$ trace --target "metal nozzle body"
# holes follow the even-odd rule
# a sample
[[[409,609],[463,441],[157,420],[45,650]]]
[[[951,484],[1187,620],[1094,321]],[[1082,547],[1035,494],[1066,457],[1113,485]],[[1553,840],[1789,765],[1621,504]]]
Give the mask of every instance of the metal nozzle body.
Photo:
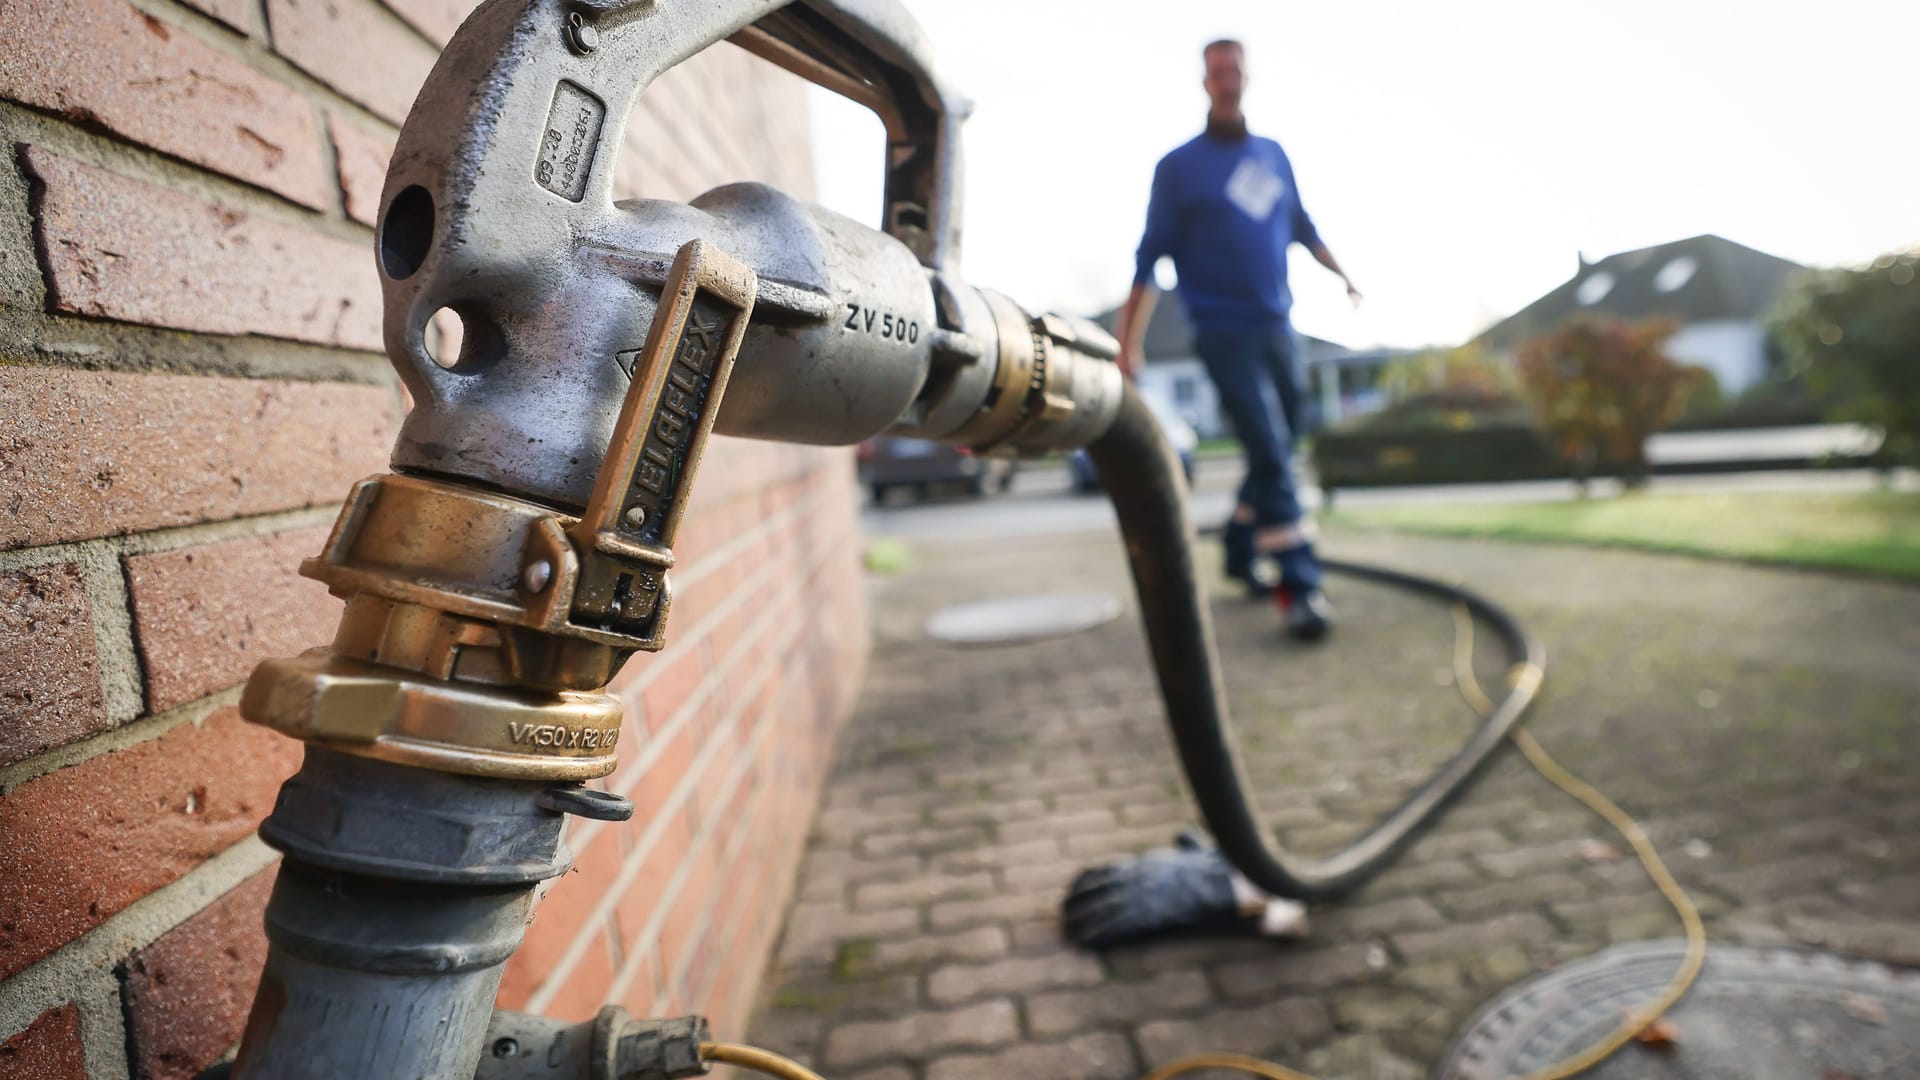
[[[758,277],[753,316],[713,430],[732,435],[817,444],[850,444],[890,429],[985,448],[1044,450],[1085,444],[1110,425],[1120,397],[1111,339],[1087,322],[1035,314],[958,279],[958,126],[966,107],[935,79],[917,28],[895,4],[878,0],[730,1],[705,5],[571,4],[555,0],[495,0],[476,11],[436,64],[404,129],[386,182],[379,241],[388,351],[416,401],[392,456],[396,470],[452,477],[566,510],[586,506],[676,251],[699,238],[746,264]],[[726,38],[873,106],[890,128],[885,232],[754,183],[723,186],[687,204],[611,200],[612,177],[630,106],[653,77],[705,45]],[[459,357],[430,357],[426,327],[440,309],[451,309],[465,326]],[[592,50],[565,47],[572,24],[596,25]]]

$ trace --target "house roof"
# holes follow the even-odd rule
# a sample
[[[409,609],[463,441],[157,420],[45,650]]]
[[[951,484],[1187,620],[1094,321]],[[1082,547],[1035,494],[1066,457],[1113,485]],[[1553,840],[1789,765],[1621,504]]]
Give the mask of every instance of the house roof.
[[[1664,317],[1690,323],[1718,320],[1758,321],[1765,313],[1781,288],[1801,265],[1710,234],[1705,235],[1612,255],[1590,264],[1582,260],[1579,272],[1571,279],[1478,336],[1474,341],[1495,351],[1510,349],[1529,338],[1552,330],[1577,315],[1592,313],[1630,320]]]
[[[1147,363],[1192,359],[1196,355],[1193,343],[1194,331],[1184,304],[1177,292],[1159,292],[1143,340],[1144,359]],[[1350,350],[1336,343],[1308,335],[1300,335],[1305,345],[1304,361],[1312,363],[1329,356],[1346,354]],[[1116,306],[1093,317],[1094,321],[1110,332],[1114,330],[1119,310]]]

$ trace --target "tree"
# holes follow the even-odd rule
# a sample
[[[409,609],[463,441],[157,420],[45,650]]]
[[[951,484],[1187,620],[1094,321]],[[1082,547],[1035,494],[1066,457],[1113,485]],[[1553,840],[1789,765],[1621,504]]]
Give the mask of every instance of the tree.
[[[1537,427],[1570,463],[1582,488],[1596,468],[1617,469],[1629,487],[1643,485],[1650,469],[1646,457],[1646,439],[1679,416],[1694,388],[1708,375],[1703,370],[1672,361],[1662,348],[1677,326],[1665,320],[1633,323],[1579,317],[1555,331],[1524,342],[1518,349],[1520,376],[1533,410]]]
[[[1510,366],[1490,356],[1478,345],[1468,344],[1452,348],[1428,351],[1392,361],[1380,375],[1379,386],[1389,399],[1396,402],[1436,393],[1449,398],[1491,401],[1518,398],[1518,387]]]
[[[1892,460],[1920,464],[1920,282],[1920,250],[1884,255],[1865,268],[1818,270],[1802,276],[1781,296],[1770,326],[1784,350],[1790,376],[1801,376],[1820,399],[1832,402],[1831,417],[1873,425],[1884,433],[1883,455]]]

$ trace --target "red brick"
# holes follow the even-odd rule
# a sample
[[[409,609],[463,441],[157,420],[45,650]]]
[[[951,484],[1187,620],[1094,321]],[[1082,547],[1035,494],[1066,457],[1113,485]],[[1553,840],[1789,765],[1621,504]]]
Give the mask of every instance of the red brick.
[[[743,973],[740,965],[733,962],[721,962],[713,967],[713,981],[694,1008],[695,1014],[709,1017],[714,1031],[732,1033],[744,1033],[744,1026],[739,1024],[728,1006],[729,996],[733,989],[736,977]]]
[[[184,0],[188,5],[210,16],[243,33],[247,33],[251,26],[253,5],[252,0]]]
[[[49,283],[49,301],[54,311],[210,333],[257,334],[369,350],[382,349],[381,297],[370,245],[353,243],[155,186],[28,146],[21,153],[36,184],[36,229]]]
[[[767,769],[764,760],[744,775],[723,807],[711,806],[704,798],[700,804],[701,819],[712,823],[708,843],[724,853],[729,849],[738,828],[748,824],[744,819],[751,802],[760,789],[763,775]]]
[[[331,641],[343,606],[320,583],[297,575],[300,560],[319,554],[330,529],[326,525],[132,557],[126,560],[137,640],[147,676],[149,711],[161,711],[242,682],[259,660],[296,654]]]
[[[757,441],[717,433],[710,437],[704,451],[701,470],[689,502],[689,516],[708,513],[730,502],[749,486],[743,480],[755,457],[763,449]],[[648,192],[648,197],[663,197]]]
[[[724,952],[717,945],[717,927],[709,923],[702,928],[699,938],[689,951],[680,975],[681,984],[677,990],[677,996],[688,1003],[688,1013],[703,1013],[703,1003],[711,984],[717,973],[717,965],[724,959]]]
[[[731,887],[724,889],[718,901],[713,925],[716,931],[724,936],[731,948],[736,948],[751,934],[759,896],[768,888],[768,872],[782,861],[777,859],[770,863],[757,858],[758,841],[764,836],[765,832],[752,836],[727,858],[722,875]],[[757,821],[760,829],[778,828],[778,822]],[[772,806],[772,800],[763,798],[756,800],[755,808]]]
[[[656,1009],[656,999],[653,973],[653,957],[643,956],[636,961],[630,961],[635,972],[619,1002],[633,1015],[639,1017],[651,1017],[661,1015]]]
[[[661,667],[640,695],[641,710],[648,730],[657,733],[694,694],[704,681],[709,671],[704,651],[697,647],[682,648],[677,656],[663,656],[654,662]]]
[[[671,740],[652,753],[644,771],[637,771],[630,758],[628,764],[610,777],[609,788],[629,797],[635,805],[635,815],[625,827],[638,834],[642,832],[670,799],[688,773],[695,754],[695,741],[691,731],[684,726],[671,735]]]
[[[437,57],[437,51],[405,24],[369,0],[267,0],[267,16],[274,48],[286,59],[395,124],[403,123],[414,98]]]
[[[13,763],[104,729],[107,723],[85,583],[76,565],[60,564],[0,574],[0,641],[8,642],[6,663],[0,664],[0,766]]]
[[[653,941],[645,935],[648,923],[659,907],[662,895],[692,848],[693,830],[690,815],[683,810],[675,814],[673,820],[663,827],[653,846],[641,857],[642,862],[616,903],[615,915],[624,948],[632,953],[652,948]]]
[[[0,1080],[85,1080],[86,1076],[80,1035],[78,1009],[69,1003],[45,1012],[26,1029],[0,1044]]]
[[[123,989],[134,1075],[145,1080],[188,1080],[219,1059],[242,1031],[268,950],[261,918],[277,871],[272,868],[259,872],[128,959]]]
[[[687,201],[723,182],[741,177],[727,176],[709,137],[701,136],[719,128],[705,128],[690,120],[702,103],[699,94],[688,89],[694,81],[685,64],[658,76],[637,105],[623,139],[627,143],[620,156],[620,166],[628,178],[624,183],[640,196]]]
[[[385,177],[394,147],[393,141],[369,133],[335,113],[328,115],[328,129],[335,148],[339,184],[343,193],[346,212],[355,219],[371,225],[376,223]]]
[[[60,0],[54,3],[13,2],[0,7],[0,50],[10,61],[0,67],[0,94],[262,187],[315,209],[330,205],[329,184],[312,107],[296,92],[197,37],[186,28],[139,11],[120,0]]]
[[[536,905],[523,944],[507,964],[500,993],[500,1008],[521,1008],[547,978],[569,947],[584,934],[597,932],[602,923],[591,916],[619,875],[620,861],[615,829],[601,829],[576,855],[574,867],[548,887]]]
[[[367,385],[117,373],[0,365],[0,507],[0,550],[210,521],[334,502],[344,497],[354,481],[384,469],[398,419],[386,389]]]
[[[14,974],[251,833],[272,806],[281,781],[299,766],[301,744],[241,720],[234,709],[223,709],[198,726],[183,725],[154,740],[93,758],[24,783],[0,797],[0,890],[0,979]]]
[[[703,844],[691,853],[686,870],[686,879],[673,902],[673,907],[663,921],[659,935],[659,956],[670,980],[699,944],[699,935],[705,935],[704,919],[710,912],[717,878],[716,853]],[[740,882],[730,882],[731,887],[740,887]]]
[[[582,1021],[592,1018],[606,1001],[614,978],[613,947],[605,930],[596,926],[593,940],[584,951],[579,963],[570,971],[566,982],[544,1010],[546,1015],[570,1021]]]
[[[741,649],[741,640],[768,615],[761,609],[767,598],[763,587],[755,590],[759,595],[713,620],[708,630],[708,643],[714,654],[721,658],[720,663],[723,668],[736,668],[747,663],[753,653],[753,648]],[[738,582],[730,581],[725,583],[729,593],[740,587]],[[729,684],[723,687],[729,692],[727,696],[738,689],[737,685]]]
[[[751,766],[745,773],[739,770],[740,755],[747,749],[740,729],[745,718],[717,716],[710,719],[711,730],[696,740],[707,761],[701,780],[689,793],[687,805],[697,830],[709,833],[707,843],[713,844],[718,852],[720,846],[714,841],[711,827],[716,820],[722,800],[731,796],[733,788],[751,773]]]
[[[763,943],[758,926],[751,921],[761,910],[765,898],[767,873],[762,871],[747,878],[747,887],[733,889],[723,897],[708,935],[715,943],[711,964],[715,977],[696,1006],[696,1012],[714,1017],[716,1024],[725,1021],[731,991],[737,978],[758,978]]]
[[[476,6],[473,0],[388,0],[388,6],[428,38],[443,45]]]
[[[671,655],[677,650],[684,651],[698,647],[704,634],[704,627],[715,605],[725,597],[714,591],[697,589],[683,592],[676,581],[667,634],[665,655]],[[632,681],[656,664],[655,657],[635,657],[622,672],[629,673],[628,682]],[[692,565],[683,573],[689,576],[696,571]]]

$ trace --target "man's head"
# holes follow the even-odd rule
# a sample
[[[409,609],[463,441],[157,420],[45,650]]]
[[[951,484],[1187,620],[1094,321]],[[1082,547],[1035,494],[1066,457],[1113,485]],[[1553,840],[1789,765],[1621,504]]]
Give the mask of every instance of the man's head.
[[[1240,114],[1242,92],[1246,81],[1244,49],[1240,42],[1230,39],[1222,39],[1208,43],[1203,50],[1205,72],[1203,86],[1209,96],[1212,114],[1222,117],[1230,117]]]

